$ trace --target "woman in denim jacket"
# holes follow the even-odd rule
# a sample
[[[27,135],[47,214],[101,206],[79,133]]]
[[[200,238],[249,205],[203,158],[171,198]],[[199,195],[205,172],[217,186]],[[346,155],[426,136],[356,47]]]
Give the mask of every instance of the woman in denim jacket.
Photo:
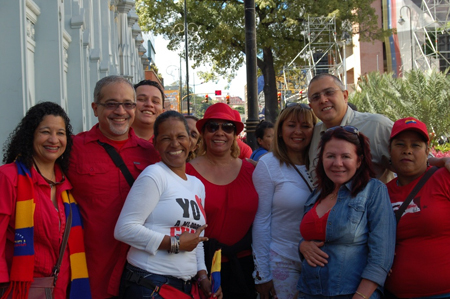
[[[368,138],[361,133],[354,127],[349,126],[329,128],[321,138],[319,158],[316,170],[319,185],[305,204],[305,214],[300,226],[302,238],[299,248],[303,259],[301,275],[298,284],[299,298],[323,298],[328,297],[361,299],[380,298],[385,279],[392,264],[394,253],[396,225],[386,186],[374,178]]]

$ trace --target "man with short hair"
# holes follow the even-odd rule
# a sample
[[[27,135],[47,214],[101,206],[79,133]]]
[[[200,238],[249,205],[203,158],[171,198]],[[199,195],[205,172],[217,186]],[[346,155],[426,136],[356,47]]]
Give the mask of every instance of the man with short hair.
[[[318,147],[322,134],[328,129],[335,126],[353,126],[369,138],[373,164],[376,175],[379,179],[386,183],[393,178],[393,174],[390,170],[389,160],[390,156],[388,149],[390,135],[393,124],[391,120],[381,114],[363,113],[352,110],[348,105],[348,92],[340,80],[331,74],[324,73],[316,76],[309,82],[308,93],[309,105],[313,110],[316,116],[322,121],[316,124],[311,142],[309,153],[309,170],[315,179],[316,157],[319,151]]]
[[[136,111],[136,116],[132,127],[136,135],[141,138],[152,142],[154,129],[153,128],[156,118],[164,111],[163,102],[164,104],[164,93],[159,83],[151,80],[144,80],[134,85],[136,93],[137,104]]]
[[[69,169],[67,174],[73,187],[73,193],[78,202],[80,209],[84,227],[86,256],[91,285],[92,297],[96,299],[115,298],[118,294],[120,280],[126,261],[126,256],[129,246],[114,239],[114,227],[131,186],[124,175],[101,144],[109,144],[119,154],[134,179],[135,179],[146,166],[157,162],[158,156],[152,144],[137,137],[130,127],[135,117],[136,102],[133,85],[126,79],[120,76],[108,76],[98,81],[94,91],[94,101],[91,106],[99,122],[89,131],[80,133],[74,137]]]

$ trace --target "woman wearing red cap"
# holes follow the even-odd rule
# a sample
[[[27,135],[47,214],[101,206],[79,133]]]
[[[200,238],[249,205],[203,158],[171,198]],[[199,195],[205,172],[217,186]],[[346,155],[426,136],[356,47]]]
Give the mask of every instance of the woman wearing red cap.
[[[199,178],[205,186],[205,209],[208,227],[205,231],[205,236],[210,240],[204,244],[206,266],[210,269],[212,257],[216,249],[222,248],[222,264],[221,275],[224,298],[255,298],[256,294],[252,277],[253,263],[251,248],[251,227],[256,213],[258,202],[258,195],[252,183],[253,165],[246,161],[238,158],[240,152],[236,140],[236,135],[240,133],[244,127],[243,123],[235,119],[232,109],[224,103],[217,103],[207,109],[203,118],[197,122],[196,126],[202,137],[198,152],[198,157],[186,165],[186,172]]]
[[[450,173],[444,168],[437,170],[434,174],[430,173],[433,169],[427,164],[429,137],[426,125],[422,122],[409,116],[395,122],[391,132],[389,149],[391,156],[391,163],[398,177],[387,184],[392,205],[397,217],[397,234],[394,261],[391,272],[386,281],[385,288],[398,298],[450,298],[450,292],[450,221]],[[414,196],[409,196],[414,188],[426,174],[431,176]],[[413,197],[409,204],[407,199]],[[403,209],[400,207],[406,202]]]

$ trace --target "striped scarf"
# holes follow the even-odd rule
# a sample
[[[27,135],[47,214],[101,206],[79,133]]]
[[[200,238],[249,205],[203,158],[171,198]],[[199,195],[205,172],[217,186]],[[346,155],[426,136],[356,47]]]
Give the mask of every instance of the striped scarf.
[[[31,177],[31,171],[20,160],[15,161],[18,171],[18,182],[15,218],[15,230],[14,251],[10,276],[10,284],[2,298],[7,298],[10,293],[13,299],[27,299],[30,287],[33,280],[35,255],[34,246],[34,221],[35,201],[34,186]],[[64,204],[66,220],[70,212],[70,208],[72,208],[72,223],[69,236],[68,245],[70,256],[71,280],[70,299],[90,299],[91,297],[84,247],[84,238],[80,215],[78,207],[72,195],[68,192],[62,192],[62,199]]]

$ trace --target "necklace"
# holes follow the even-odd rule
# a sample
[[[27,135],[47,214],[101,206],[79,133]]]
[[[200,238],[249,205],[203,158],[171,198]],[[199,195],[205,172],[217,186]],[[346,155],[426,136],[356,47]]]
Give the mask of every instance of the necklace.
[[[33,163],[37,171],[48,184],[49,184],[50,188],[52,188],[57,185],[61,184],[65,181],[65,177],[63,173],[62,178],[60,182],[56,182],[46,178],[47,177],[43,176],[38,167],[36,163],[33,158]],[[56,180],[56,175],[55,178]]]
[[[328,196],[330,196],[330,200],[333,200],[337,198],[338,193],[332,193]]]

